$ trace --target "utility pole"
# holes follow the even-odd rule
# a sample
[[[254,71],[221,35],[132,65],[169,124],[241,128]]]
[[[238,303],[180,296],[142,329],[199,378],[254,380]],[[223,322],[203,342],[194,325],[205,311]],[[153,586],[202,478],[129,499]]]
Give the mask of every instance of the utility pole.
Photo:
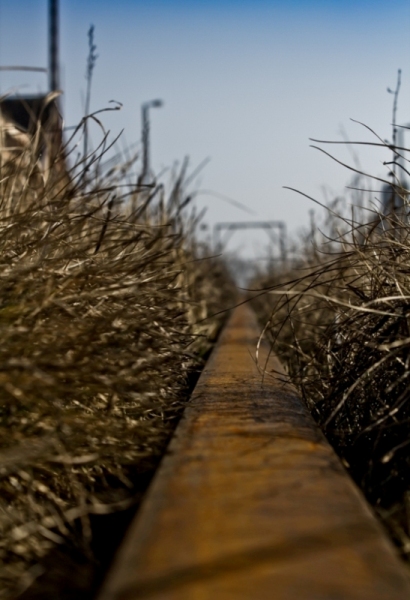
[[[142,112],[141,116],[142,118],[142,172],[139,178],[139,184],[146,184],[150,183],[150,157],[149,155],[150,135],[149,108],[159,108],[163,106],[163,101],[158,99],[150,101],[144,103],[141,108]]]
[[[310,236],[311,242],[314,247],[315,244],[315,234],[316,230],[315,223],[315,211],[312,209],[309,210],[310,224]]]
[[[59,75],[59,11],[58,0],[49,0],[49,87],[50,91],[54,91],[58,90],[60,86]]]

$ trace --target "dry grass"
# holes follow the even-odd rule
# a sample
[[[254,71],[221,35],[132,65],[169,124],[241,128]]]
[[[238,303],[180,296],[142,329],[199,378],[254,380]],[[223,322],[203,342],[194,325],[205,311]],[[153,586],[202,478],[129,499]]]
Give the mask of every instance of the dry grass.
[[[190,373],[199,368],[200,356],[205,353],[220,323],[213,319],[200,323],[223,305],[230,293],[223,267],[217,260],[203,258],[206,252],[195,243],[192,220],[185,216],[186,194],[182,175],[177,177],[167,196],[162,185],[155,184],[149,189],[138,189],[128,183],[129,164],[115,164],[108,173],[102,164],[107,143],[106,137],[91,156],[75,158],[70,145],[56,153],[47,172],[39,167],[36,142],[0,152],[0,394],[1,398],[0,443],[0,598],[9,598],[21,593],[42,573],[41,561],[54,547],[68,544],[92,561],[90,516],[123,509],[138,501],[142,479],[153,472],[187,396]],[[68,177],[62,165],[66,159],[74,163]]]
[[[352,475],[384,522],[406,559],[410,557],[410,296],[410,226],[407,215],[408,209],[407,191],[400,190],[405,206],[403,214],[384,217],[373,209],[367,212],[368,227],[355,220],[338,217],[334,208],[330,208],[324,236],[314,245],[308,236],[292,268],[258,280],[255,286],[265,290],[264,294],[254,299],[255,306],[266,326],[266,332],[276,352],[287,366],[290,379],[298,386],[305,400]]]

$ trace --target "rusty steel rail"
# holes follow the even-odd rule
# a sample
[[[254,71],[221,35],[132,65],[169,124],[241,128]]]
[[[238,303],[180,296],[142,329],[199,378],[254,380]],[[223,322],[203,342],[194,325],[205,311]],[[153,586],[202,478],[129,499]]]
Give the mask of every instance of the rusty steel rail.
[[[203,373],[145,500],[128,533],[99,596],[99,600],[236,600],[402,600],[410,598],[410,585],[406,570],[376,519],[292,387],[282,382],[271,370],[280,368],[275,358],[269,363],[270,374],[262,378],[253,358],[259,329],[249,308],[242,306],[234,311]]]

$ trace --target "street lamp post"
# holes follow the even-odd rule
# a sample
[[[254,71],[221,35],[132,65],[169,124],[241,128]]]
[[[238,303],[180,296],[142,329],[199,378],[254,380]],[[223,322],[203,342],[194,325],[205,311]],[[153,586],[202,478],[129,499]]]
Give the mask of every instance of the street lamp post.
[[[139,184],[148,184],[150,176],[149,151],[149,135],[150,131],[149,112],[149,108],[159,108],[163,106],[163,100],[155,99],[142,104],[142,171],[139,180]]]

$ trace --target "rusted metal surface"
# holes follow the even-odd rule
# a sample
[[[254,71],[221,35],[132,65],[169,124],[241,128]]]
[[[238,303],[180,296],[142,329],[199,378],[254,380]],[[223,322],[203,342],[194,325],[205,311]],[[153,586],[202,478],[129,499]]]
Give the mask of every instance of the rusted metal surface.
[[[253,360],[258,329],[249,308],[242,306],[235,310],[203,374],[145,501],[122,546],[98,600],[131,600],[145,598],[157,600],[402,600],[410,598],[410,585],[404,568],[383,531],[293,389],[270,374],[263,379]],[[277,363],[270,361],[269,369],[279,368]]]

